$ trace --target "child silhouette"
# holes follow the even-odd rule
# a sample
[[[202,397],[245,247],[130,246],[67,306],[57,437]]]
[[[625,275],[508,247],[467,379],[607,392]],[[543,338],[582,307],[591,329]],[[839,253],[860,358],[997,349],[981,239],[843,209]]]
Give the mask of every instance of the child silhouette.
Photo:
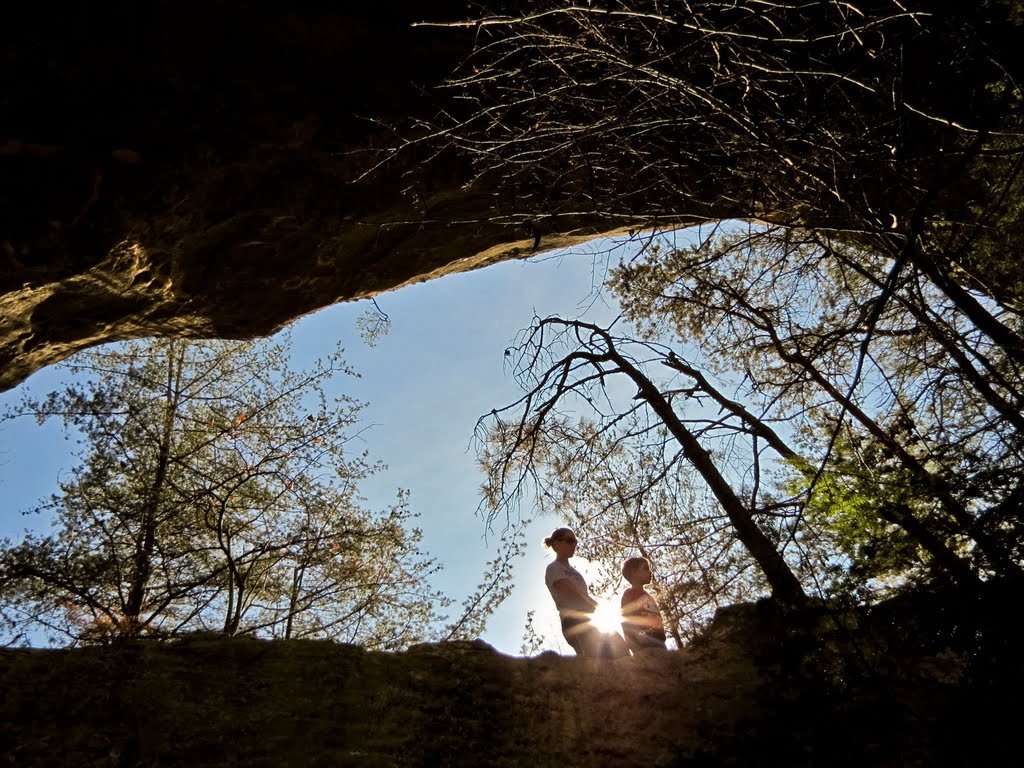
[[[651,566],[647,559],[640,557],[630,557],[624,563],[622,569],[623,576],[632,585],[624,591],[621,600],[623,620],[622,625],[623,635],[629,648],[634,654],[653,649],[666,650],[666,636],[660,610],[656,601],[643,587],[652,580]]]

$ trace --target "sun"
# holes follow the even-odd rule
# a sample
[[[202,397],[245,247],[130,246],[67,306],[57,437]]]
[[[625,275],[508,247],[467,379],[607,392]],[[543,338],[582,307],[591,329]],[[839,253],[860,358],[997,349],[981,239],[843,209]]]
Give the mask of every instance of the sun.
[[[612,601],[601,599],[595,611],[591,617],[592,624],[603,633],[620,633],[622,620],[621,609],[619,605]]]

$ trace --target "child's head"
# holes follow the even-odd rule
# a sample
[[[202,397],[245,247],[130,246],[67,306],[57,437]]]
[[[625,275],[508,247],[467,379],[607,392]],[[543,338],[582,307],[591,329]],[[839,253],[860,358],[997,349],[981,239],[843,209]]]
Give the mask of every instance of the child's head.
[[[652,577],[650,563],[646,558],[640,557],[630,557],[624,561],[622,568],[622,573],[625,579],[633,586],[641,586],[650,583]]]
[[[545,546],[555,550],[555,544],[561,542],[570,542],[576,545],[576,538],[572,529],[565,527],[554,529],[552,535],[544,539]]]

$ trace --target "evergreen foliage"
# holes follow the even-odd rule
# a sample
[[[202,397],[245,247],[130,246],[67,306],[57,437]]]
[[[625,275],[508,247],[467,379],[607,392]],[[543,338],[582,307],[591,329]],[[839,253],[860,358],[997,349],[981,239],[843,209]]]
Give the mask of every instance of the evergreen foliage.
[[[358,484],[379,469],[358,446],[360,403],[346,396],[328,397],[324,386],[337,375],[353,375],[337,350],[303,371],[291,368],[287,342],[186,341],[166,339],[122,344],[80,354],[64,365],[75,374],[74,382],[40,400],[26,400],[9,417],[31,414],[41,421],[58,417],[81,446],[80,461],[60,483],[60,491],[35,511],[52,516],[52,533],[4,542],[0,557],[0,592],[9,641],[42,631],[52,642],[77,644],[136,637],[169,637],[197,631],[275,638],[329,638],[383,649],[401,647],[429,635],[449,600],[429,586],[438,565],[419,548],[421,537],[405,491],[386,510],[367,509]]]
[[[479,13],[477,46],[451,82],[464,104],[433,121],[429,139],[467,154],[481,177],[503,186],[508,214],[538,218],[587,213],[631,221],[647,215],[652,229],[699,222],[702,234],[688,247],[631,235],[641,254],[618,267],[610,281],[626,320],[605,328],[566,318],[538,318],[507,353],[525,396],[481,421],[489,510],[496,515],[528,500],[569,520],[582,537],[581,555],[604,558],[639,553],[653,561],[661,605],[676,628],[724,603],[770,592],[783,602],[798,603],[810,595],[874,601],[921,582],[950,582],[969,595],[994,577],[1016,577],[1024,564],[1021,479],[1024,458],[1024,325],[1019,260],[1023,157],[1020,2],[801,3],[619,0],[598,6],[538,0],[527,5],[488,2]]]
[[[802,602],[802,594],[874,602],[920,584],[951,581],[969,592],[991,577],[1019,575],[1024,537],[1019,505],[1024,457],[1024,373],[1007,348],[974,324],[975,314],[935,286],[925,272],[908,267],[893,279],[893,260],[814,231],[753,225],[713,227],[688,248],[653,246],[614,270],[609,284],[626,316],[608,329],[562,318],[538,318],[508,351],[525,396],[481,421],[481,461],[488,474],[487,499],[491,513],[510,512],[525,500],[568,520],[581,536],[581,554],[607,563],[605,585],[619,582],[614,564],[635,551],[653,561],[662,609],[678,638],[690,636],[715,607],[770,592],[785,602]],[[1005,329],[1019,324],[1014,311],[982,299],[983,310]],[[787,571],[803,588],[795,592],[778,573]]]

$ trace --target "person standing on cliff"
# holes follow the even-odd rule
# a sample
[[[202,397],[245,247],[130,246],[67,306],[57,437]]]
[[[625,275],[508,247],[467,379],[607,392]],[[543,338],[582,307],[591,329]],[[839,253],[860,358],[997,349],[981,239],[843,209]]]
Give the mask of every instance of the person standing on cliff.
[[[621,598],[621,606],[623,618],[622,626],[623,636],[630,650],[635,654],[650,650],[666,650],[666,636],[662,618],[657,601],[643,588],[653,580],[650,562],[644,557],[632,557],[625,560],[621,572],[631,586],[624,591]]]
[[[553,550],[557,558],[546,567],[545,582],[559,613],[563,636],[578,655],[613,657],[627,655],[628,650],[618,635],[606,635],[591,623],[591,616],[599,604],[589,593],[585,578],[568,563],[575,553],[578,539],[570,528],[557,528],[544,542],[545,546]]]

